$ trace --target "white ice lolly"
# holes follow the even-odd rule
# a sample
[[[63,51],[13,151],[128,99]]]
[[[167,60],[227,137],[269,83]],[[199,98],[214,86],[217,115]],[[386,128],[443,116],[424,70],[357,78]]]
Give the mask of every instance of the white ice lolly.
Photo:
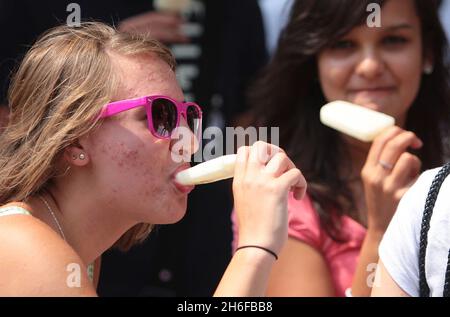
[[[232,154],[219,157],[205,162],[180,172],[174,177],[179,184],[187,186],[192,185],[205,184],[233,177],[234,175],[234,170],[236,159],[236,154]]]
[[[156,10],[161,11],[167,11],[171,12],[180,13],[186,10],[191,4],[191,0],[155,0],[154,2],[154,6]]]
[[[320,111],[320,119],[323,124],[365,142],[370,142],[383,131],[395,124],[395,119],[388,115],[367,108],[343,101],[334,101],[323,106]]]

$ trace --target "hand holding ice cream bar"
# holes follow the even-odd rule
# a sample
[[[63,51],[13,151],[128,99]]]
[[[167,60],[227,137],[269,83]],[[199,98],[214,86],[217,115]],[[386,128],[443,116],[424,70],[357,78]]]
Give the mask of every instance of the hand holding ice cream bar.
[[[334,101],[323,106],[320,111],[320,119],[323,124],[365,142],[371,142],[381,133],[395,124],[395,119],[388,115],[344,101]]]

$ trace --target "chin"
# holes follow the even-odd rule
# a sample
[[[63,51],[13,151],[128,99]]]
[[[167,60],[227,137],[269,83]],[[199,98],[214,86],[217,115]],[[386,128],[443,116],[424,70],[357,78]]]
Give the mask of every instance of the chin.
[[[165,222],[160,224],[173,224],[178,222],[186,215],[187,207],[187,200],[182,201],[178,200],[176,200],[169,204],[168,203],[168,207],[164,208],[166,210],[164,214],[165,218]]]
[[[185,216],[187,208],[187,199],[177,199],[172,197],[172,199],[168,200],[162,199],[156,204],[152,204],[149,202],[152,206],[151,208],[140,214],[141,222],[154,224],[159,225],[173,224],[178,222]]]

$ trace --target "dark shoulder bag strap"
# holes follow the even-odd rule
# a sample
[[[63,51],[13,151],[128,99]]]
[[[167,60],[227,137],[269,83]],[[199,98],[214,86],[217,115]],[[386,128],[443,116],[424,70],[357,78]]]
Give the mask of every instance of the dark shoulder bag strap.
[[[425,270],[425,258],[428,241],[428,232],[430,228],[430,221],[433,213],[433,209],[442,184],[447,176],[450,174],[450,163],[447,163],[438,173],[435,177],[430,188],[426,201],[422,219],[420,236],[419,261],[419,275],[420,297],[430,297],[430,290],[426,279]],[[450,267],[450,253],[449,256],[449,261],[447,265],[447,271],[444,292],[444,296],[449,293]]]

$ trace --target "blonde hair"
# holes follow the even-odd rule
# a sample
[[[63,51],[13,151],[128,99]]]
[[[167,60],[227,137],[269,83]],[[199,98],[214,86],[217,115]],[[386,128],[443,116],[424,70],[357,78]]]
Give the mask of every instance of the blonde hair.
[[[64,149],[95,129],[98,125],[95,119],[103,105],[111,101],[116,91],[118,84],[108,51],[130,56],[149,53],[156,54],[174,70],[175,66],[174,58],[168,49],[157,41],[142,35],[122,33],[111,27],[99,22],[87,22],[78,27],[60,26],[46,32],[31,48],[24,58],[12,81],[8,95],[8,100],[11,111],[10,122],[0,137],[0,205],[13,201],[21,201],[45,189],[60,172],[57,162]],[[146,239],[153,225],[145,224],[138,224],[122,236],[115,245],[122,249],[128,249],[135,243]]]

